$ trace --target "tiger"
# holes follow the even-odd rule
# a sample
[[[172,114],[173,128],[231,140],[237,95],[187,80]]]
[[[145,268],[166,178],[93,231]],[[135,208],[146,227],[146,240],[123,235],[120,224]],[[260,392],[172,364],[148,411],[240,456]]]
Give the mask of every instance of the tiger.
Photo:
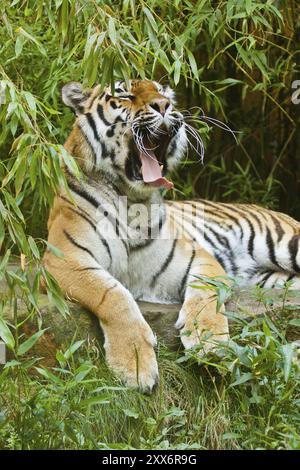
[[[74,125],[64,145],[66,150],[76,160],[80,173],[80,177],[65,166],[64,170],[68,188],[62,187],[55,197],[48,219],[48,243],[58,248],[64,256],[59,256],[47,248],[43,260],[44,266],[57,282],[64,294],[95,314],[104,333],[104,347],[107,364],[127,386],[149,394],[158,383],[159,373],[155,350],[157,342],[156,336],[144,318],[138,306],[138,300],[161,303],[182,303],[176,324],[182,344],[186,350],[194,349],[202,356],[229,340],[228,320],[224,305],[219,306],[217,291],[210,286],[213,279],[237,279],[241,286],[279,287],[290,281],[297,290],[300,286],[300,224],[287,215],[252,204],[215,202],[201,199],[185,201],[164,198],[164,194],[174,186],[168,175],[180,162],[187,151],[189,141],[184,114],[177,109],[174,90],[168,85],[162,85],[155,81],[138,79],[127,82],[120,80],[109,86],[86,89],[80,83],[70,82],[62,87],[62,102],[75,113]]]

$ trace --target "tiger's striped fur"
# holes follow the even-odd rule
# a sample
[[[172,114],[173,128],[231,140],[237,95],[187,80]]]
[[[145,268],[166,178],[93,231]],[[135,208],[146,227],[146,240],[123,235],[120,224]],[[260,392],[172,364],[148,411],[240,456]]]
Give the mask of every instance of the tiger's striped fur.
[[[194,275],[212,277],[229,275],[235,277],[244,285],[260,284],[265,287],[276,287],[291,279],[295,287],[300,288],[300,224],[286,215],[249,204],[226,204],[200,200],[183,202],[163,201],[159,188],[145,182],[138,151],[139,146],[154,139],[159,162],[164,166],[159,181],[165,184],[164,171],[171,169],[180,160],[187,146],[184,118],[176,109],[172,90],[150,81],[132,81],[128,90],[123,82],[117,82],[114,97],[108,87],[102,94],[97,86],[92,92],[84,92],[79,84],[72,83],[63,88],[63,102],[73,108],[77,115],[73,130],[65,145],[81,166],[84,175],[79,181],[67,171],[71,196],[62,190],[55,200],[48,222],[49,242],[65,253],[62,259],[47,251],[44,258],[45,266],[56,279],[66,294],[88,308],[97,316],[104,331],[106,356],[109,364],[131,386],[138,386],[143,390],[151,390],[157,381],[158,371],[154,350],[155,337],[139,310],[136,300],[140,299],[164,303],[182,301],[183,305],[176,325],[180,329],[182,341],[186,349],[196,346],[208,330],[212,335],[204,343],[203,354],[214,346],[215,341],[227,341],[228,327],[223,305],[220,311],[216,311],[217,301],[215,293],[208,289],[195,289],[189,284],[195,279]],[[126,225],[119,217],[120,199],[126,195]],[[132,225],[137,202],[141,211],[137,225]]]

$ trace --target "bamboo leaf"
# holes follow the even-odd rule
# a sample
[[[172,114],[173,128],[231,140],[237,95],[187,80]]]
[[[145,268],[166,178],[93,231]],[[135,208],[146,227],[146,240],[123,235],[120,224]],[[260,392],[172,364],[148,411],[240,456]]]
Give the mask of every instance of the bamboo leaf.
[[[108,33],[111,40],[114,45],[116,45],[117,41],[117,34],[115,24],[114,18],[110,17],[108,23]]]
[[[14,349],[15,344],[15,340],[6,322],[1,318],[0,319],[0,338],[2,339],[9,349]]]
[[[18,356],[22,356],[23,355],[31,349],[41,337],[47,329],[47,328],[34,333],[30,338],[29,338],[21,344],[20,345],[18,349],[17,354]]]

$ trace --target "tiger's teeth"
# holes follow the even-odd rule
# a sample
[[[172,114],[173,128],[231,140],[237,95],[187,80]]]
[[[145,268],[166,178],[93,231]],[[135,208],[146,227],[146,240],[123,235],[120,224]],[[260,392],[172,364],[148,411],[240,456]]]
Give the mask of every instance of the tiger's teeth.
[[[162,172],[163,170],[163,165],[160,165],[160,168]]]

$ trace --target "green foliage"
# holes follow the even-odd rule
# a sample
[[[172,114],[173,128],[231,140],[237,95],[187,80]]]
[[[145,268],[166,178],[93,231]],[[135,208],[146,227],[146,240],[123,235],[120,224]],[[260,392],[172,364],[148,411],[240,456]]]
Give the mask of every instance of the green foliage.
[[[294,329],[299,337],[299,312],[292,311],[293,320],[289,319],[288,311],[273,313],[268,307],[270,300],[262,289],[253,294],[266,306],[266,315],[247,320],[238,312],[226,314],[236,321],[231,327],[232,335],[230,343],[204,359],[198,356],[197,352],[202,346],[185,353],[166,351],[161,343],[158,352],[160,375],[160,385],[151,397],[126,388],[111,375],[98,348],[76,340],[63,350],[56,352],[57,366],[52,368],[40,365],[40,359],[31,354],[30,360],[21,354],[28,346],[28,340],[13,348],[16,352],[16,358],[9,361],[0,372],[0,448],[11,449],[204,449],[300,449],[299,431],[300,427],[299,393],[300,379],[299,345],[291,342]],[[282,297],[282,306],[284,310],[286,300],[292,293],[287,290]],[[222,287],[218,280],[215,287]]]

